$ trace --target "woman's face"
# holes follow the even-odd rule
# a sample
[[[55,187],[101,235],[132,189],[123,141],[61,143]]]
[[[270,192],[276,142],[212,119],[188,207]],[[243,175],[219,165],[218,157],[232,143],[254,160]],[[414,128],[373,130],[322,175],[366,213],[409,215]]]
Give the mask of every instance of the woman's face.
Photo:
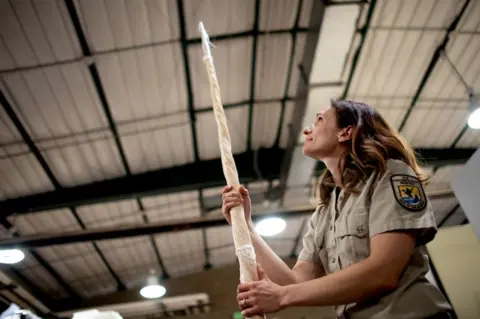
[[[314,122],[309,128],[305,128],[303,132],[305,139],[303,147],[303,151],[305,155],[315,159],[320,159],[330,156],[340,145],[339,138],[340,130],[337,126],[337,121],[335,111],[334,109],[330,107],[325,111],[318,113]]]

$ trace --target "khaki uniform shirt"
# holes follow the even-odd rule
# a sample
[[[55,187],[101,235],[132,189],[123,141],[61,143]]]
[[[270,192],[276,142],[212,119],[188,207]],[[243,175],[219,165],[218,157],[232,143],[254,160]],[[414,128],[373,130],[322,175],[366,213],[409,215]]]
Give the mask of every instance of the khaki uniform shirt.
[[[369,243],[371,237],[384,232],[406,229],[415,231],[417,240],[417,245],[405,271],[401,275],[396,289],[366,303],[342,305],[333,307],[338,318],[367,319],[423,318],[451,308],[441,292],[424,277],[429,269],[429,264],[425,244],[433,239],[437,231],[431,205],[425,194],[423,189],[414,172],[405,162],[390,159],[387,164],[387,172],[382,176],[374,174],[366,181],[361,184],[361,193],[349,194],[335,189],[332,193],[328,204],[316,210],[308,224],[308,230],[303,239],[303,248],[298,258],[321,264],[327,275],[339,271],[368,257],[370,252]]]

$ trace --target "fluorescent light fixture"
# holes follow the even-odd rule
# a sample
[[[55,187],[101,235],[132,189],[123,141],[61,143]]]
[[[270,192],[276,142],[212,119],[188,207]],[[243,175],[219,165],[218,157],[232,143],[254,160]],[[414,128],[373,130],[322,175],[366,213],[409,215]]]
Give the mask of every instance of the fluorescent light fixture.
[[[0,263],[7,264],[15,264],[23,260],[25,256],[23,252],[21,250],[17,249],[9,249],[5,250],[0,250]]]
[[[147,285],[140,290],[140,294],[145,298],[150,299],[160,298],[166,294],[166,289],[164,286],[160,285],[158,278],[154,275],[150,275],[147,279]]]
[[[480,129],[480,95],[472,95],[470,98],[469,108],[470,114],[468,120],[468,126],[473,129]]]
[[[268,236],[266,237],[274,236],[282,232],[286,227],[286,223],[283,219],[276,217],[270,217],[272,218],[267,218],[262,220],[258,222],[255,228],[258,233],[262,236]]]

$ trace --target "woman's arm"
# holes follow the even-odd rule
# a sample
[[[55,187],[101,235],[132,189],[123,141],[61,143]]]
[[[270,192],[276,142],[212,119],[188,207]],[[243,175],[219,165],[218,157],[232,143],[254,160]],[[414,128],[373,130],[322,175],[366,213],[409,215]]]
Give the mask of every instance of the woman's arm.
[[[347,304],[364,300],[395,288],[399,278],[410,258],[415,247],[415,237],[407,233],[385,233],[374,236],[371,241],[371,255],[366,259],[343,270],[318,279],[309,281],[302,284],[296,284],[285,287],[285,292],[281,303],[283,307],[298,306],[315,306]]]
[[[272,250],[259,234],[255,232],[253,225],[249,226],[251,235],[252,243],[255,249],[257,261],[272,281],[282,286],[299,283],[317,278],[323,274],[323,270],[320,264],[315,263],[303,260],[299,260],[291,270],[286,263]]]
[[[237,297],[239,301],[246,299],[248,308],[243,311],[244,316],[273,312],[283,308],[295,306],[327,306],[346,304],[365,300],[395,288],[402,272],[406,266],[415,247],[415,237],[407,232],[399,233],[391,232],[377,235],[371,238],[371,255],[366,259],[342,270],[317,279],[311,280],[282,287],[265,280],[240,285]]]

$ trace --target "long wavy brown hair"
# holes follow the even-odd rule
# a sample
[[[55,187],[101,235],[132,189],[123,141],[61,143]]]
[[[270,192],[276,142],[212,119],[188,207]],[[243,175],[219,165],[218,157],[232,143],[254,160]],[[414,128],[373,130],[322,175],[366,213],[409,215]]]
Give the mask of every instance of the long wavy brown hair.
[[[373,107],[363,103],[345,100],[331,100],[331,106],[335,111],[338,128],[353,127],[352,138],[346,142],[347,150],[339,163],[339,168],[342,178],[340,186],[348,192],[358,192],[359,182],[364,181],[373,173],[383,175],[386,171],[386,167],[388,159],[395,159],[403,161],[412,168],[421,182],[426,183],[429,178],[417,161],[416,155],[409,143],[393,128],[386,121]],[[327,168],[317,182],[315,187],[315,196],[321,205],[328,203],[331,191],[335,188],[335,184],[331,173]],[[345,173],[348,168],[348,174]]]

